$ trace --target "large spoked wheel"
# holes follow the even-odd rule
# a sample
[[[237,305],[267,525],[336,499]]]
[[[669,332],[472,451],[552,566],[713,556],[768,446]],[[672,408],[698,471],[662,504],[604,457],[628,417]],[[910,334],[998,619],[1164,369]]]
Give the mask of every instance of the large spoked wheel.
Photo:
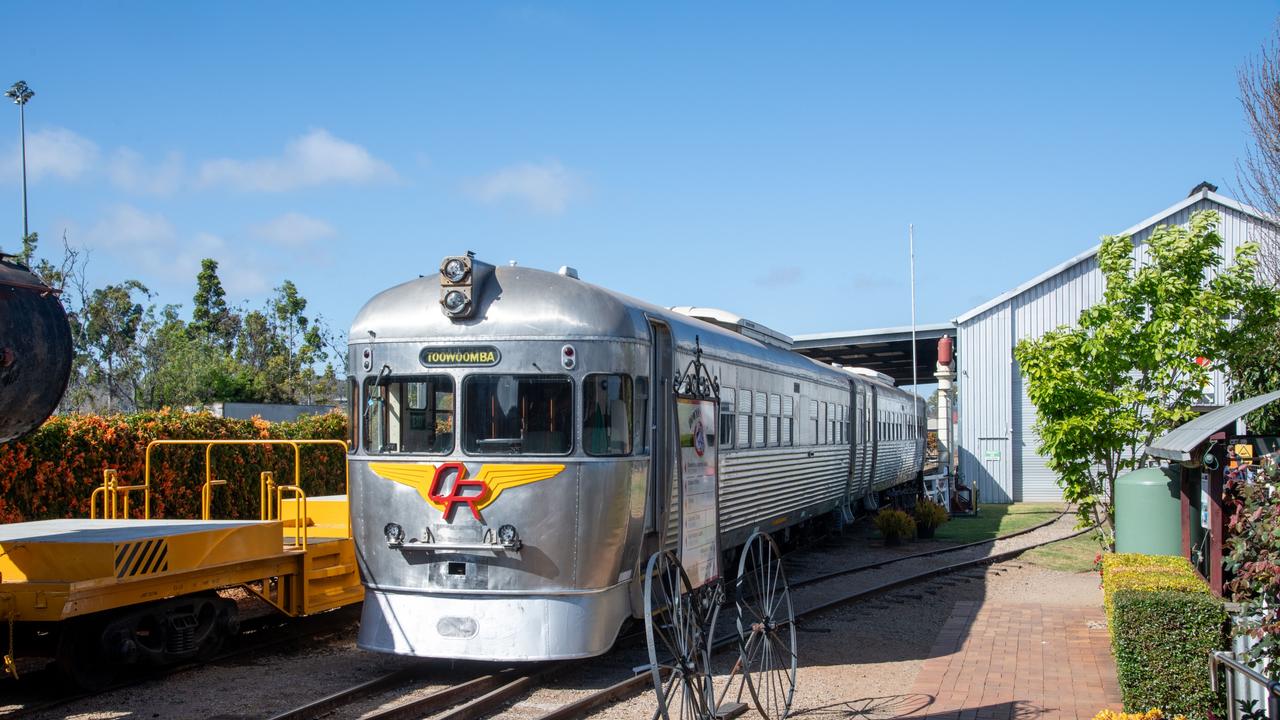
[[[736,586],[737,627],[740,647],[739,670],[758,710],[766,719],[779,720],[789,713],[794,694],[798,665],[793,607],[779,549],[768,534],[757,531],[748,540],[740,556]]]
[[[654,717],[666,720],[703,720],[713,717],[713,697],[710,668],[710,653],[708,637],[707,609],[692,592],[688,578],[676,557],[670,552],[661,551],[651,556],[647,566],[645,582],[645,625],[651,671],[658,704]]]

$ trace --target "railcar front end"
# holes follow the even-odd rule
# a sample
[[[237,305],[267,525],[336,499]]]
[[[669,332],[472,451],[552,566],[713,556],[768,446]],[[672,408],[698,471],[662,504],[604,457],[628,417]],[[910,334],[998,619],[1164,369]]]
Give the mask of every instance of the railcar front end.
[[[478,313],[452,317],[438,278],[421,279],[384,292],[368,304],[357,319],[349,339],[359,445],[350,457],[353,525],[367,595],[357,644],[364,649],[416,656],[501,661],[533,661],[595,656],[608,650],[631,609],[628,590],[642,530],[648,460],[634,451],[643,440],[648,353],[625,308],[596,295],[571,278],[517,267],[482,271],[479,263],[466,269],[473,279],[466,299]],[[563,285],[547,293],[547,283]]]

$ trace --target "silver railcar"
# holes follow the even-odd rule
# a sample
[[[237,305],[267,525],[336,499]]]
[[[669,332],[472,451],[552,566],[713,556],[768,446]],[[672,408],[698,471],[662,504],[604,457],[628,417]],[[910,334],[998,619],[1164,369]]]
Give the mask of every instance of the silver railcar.
[[[419,656],[501,661],[566,659],[602,654],[612,645],[625,619],[642,616],[641,568],[674,518],[673,378],[693,357],[695,342],[720,385],[721,545],[727,551],[743,543],[756,528],[778,532],[850,506],[918,477],[923,459],[924,404],[878,377],[818,363],[786,349],[784,340],[758,325],[723,315],[653,306],[577,279],[575,272],[489,266],[468,256],[446,258],[440,272],[389,289],[372,298],[358,314],[349,335],[354,445],[350,460],[351,509],[360,567],[367,591],[358,643],[364,649]]]

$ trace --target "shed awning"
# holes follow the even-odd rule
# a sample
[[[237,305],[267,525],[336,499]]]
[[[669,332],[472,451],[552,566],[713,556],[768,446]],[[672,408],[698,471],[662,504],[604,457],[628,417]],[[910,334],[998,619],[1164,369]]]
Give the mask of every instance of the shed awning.
[[[1153,442],[1146,450],[1148,455],[1173,461],[1190,461],[1192,451],[1210,436],[1229,424],[1267,404],[1280,398],[1280,390],[1250,398],[1213,410],[1170,431]]]

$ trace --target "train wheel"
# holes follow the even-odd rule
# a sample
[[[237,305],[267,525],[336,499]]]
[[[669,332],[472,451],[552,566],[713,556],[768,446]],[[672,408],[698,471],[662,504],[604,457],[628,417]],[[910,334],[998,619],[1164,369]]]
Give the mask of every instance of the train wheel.
[[[693,593],[687,576],[674,554],[664,551],[652,554],[647,566],[645,582],[645,625],[651,671],[658,707],[654,717],[666,720],[704,720],[713,717],[713,697],[710,669],[710,643],[707,637],[706,610]]]
[[[757,531],[747,541],[740,558],[736,588],[737,625],[740,649],[738,668],[743,675],[745,684],[759,712],[767,719],[778,720],[787,716],[793,699],[798,666],[794,612],[778,546],[768,534]]]

